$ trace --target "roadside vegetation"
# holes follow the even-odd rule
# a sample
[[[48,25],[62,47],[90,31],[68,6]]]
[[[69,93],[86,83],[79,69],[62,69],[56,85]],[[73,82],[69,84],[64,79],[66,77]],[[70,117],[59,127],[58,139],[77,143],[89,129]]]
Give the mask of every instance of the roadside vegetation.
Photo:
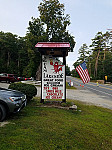
[[[39,13],[39,17],[37,18],[32,17],[29,22],[29,24],[27,28],[26,35],[23,37],[19,37],[19,36],[9,32],[0,31],[0,67],[0,73],[6,72],[7,73],[15,74],[20,77],[22,76],[25,77],[36,77],[36,73],[39,67],[41,61],[40,60],[40,53],[35,49],[35,45],[39,42],[69,42],[71,47],[70,48],[70,52],[73,52],[75,45],[75,39],[74,35],[71,35],[68,30],[68,27],[71,23],[69,14],[65,14],[65,6],[59,2],[59,0],[44,0],[39,4],[37,12]],[[79,77],[79,76],[75,68],[84,61],[86,62],[87,67],[91,80],[105,80],[105,76],[107,76],[107,82],[112,82],[112,69],[108,69],[112,67],[112,36],[111,31],[106,31],[104,34],[102,31],[98,31],[95,35],[93,39],[91,41],[91,45],[87,45],[86,43],[83,43],[78,50],[79,56],[76,62],[73,63],[74,68],[70,73],[70,70],[68,66],[66,66],[66,74],[68,75],[72,74],[72,76]]]
[[[37,93],[37,90],[35,86],[31,84],[27,84],[19,82],[17,83],[11,83],[8,88],[11,89],[15,90],[20,91],[25,94],[28,101],[32,99]]]
[[[111,48],[112,40],[111,42],[112,34],[110,32],[102,33],[103,32],[98,32],[95,36],[95,38],[91,40],[91,45],[87,45],[86,43],[83,44],[78,51],[79,55],[79,56],[76,62],[74,62],[73,67],[74,65],[74,70],[71,72],[73,76],[78,77],[80,77],[75,69],[75,68],[83,62],[85,61],[87,66],[88,71],[91,78],[91,80],[105,80],[105,82],[112,82],[112,70],[108,68],[112,68],[112,46]]]
[[[111,133],[112,125],[112,110],[106,109],[99,107],[87,105],[77,101],[73,101],[78,107],[78,111],[60,109],[51,107],[52,108],[46,107],[42,107],[46,105],[44,104],[39,104],[40,98],[36,98],[30,101],[29,100],[27,107],[25,108],[19,113],[15,115],[11,116],[8,119],[9,124],[6,125],[2,127],[0,127],[0,149],[15,150],[27,150],[25,149],[32,150],[111,150],[112,148],[112,131]],[[72,102],[71,100],[67,100],[67,102]]]
[[[19,36],[9,32],[6,32],[0,31],[0,73],[4,72],[18,75],[19,77],[23,76],[24,77],[35,77],[36,73],[41,61],[40,53],[38,51],[35,47],[35,45],[39,42],[69,42],[71,46],[70,51],[72,52],[75,45],[75,40],[74,36],[70,34],[67,28],[71,23],[69,14],[65,14],[65,10],[64,5],[59,2],[59,0],[47,0],[49,1],[43,0],[39,5],[37,11],[37,15],[39,12],[39,17],[36,18],[32,17],[28,23],[26,34],[24,37],[19,37]]]

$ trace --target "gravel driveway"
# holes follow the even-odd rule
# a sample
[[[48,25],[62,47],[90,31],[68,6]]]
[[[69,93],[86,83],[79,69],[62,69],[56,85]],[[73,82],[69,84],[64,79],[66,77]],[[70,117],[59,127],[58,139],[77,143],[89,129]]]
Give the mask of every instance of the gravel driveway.
[[[107,97],[102,97],[101,95],[97,95],[97,94],[91,92],[91,91],[83,89],[83,87],[81,88],[77,88],[77,90],[67,89],[66,91],[67,99],[78,100],[84,102],[88,104],[92,104],[98,106],[104,107],[107,108],[112,109],[112,101],[111,101],[107,99],[105,98]],[[37,87],[37,95],[35,96],[40,97],[41,95],[41,88],[39,87]]]
[[[78,100],[84,102],[88,104],[91,104],[107,108],[112,109],[112,100],[105,99],[107,98],[105,97],[100,96],[102,95],[97,95],[97,94],[90,92],[92,91],[86,90],[82,87],[77,87],[77,90],[73,90],[69,89],[66,90],[67,99]],[[35,96],[40,97],[41,95],[41,88],[37,86],[36,85],[37,91],[37,95]],[[0,87],[7,88],[8,88],[9,84],[4,83],[0,83]]]
[[[3,88],[8,88],[8,86],[10,85],[5,82],[0,82],[0,87]]]

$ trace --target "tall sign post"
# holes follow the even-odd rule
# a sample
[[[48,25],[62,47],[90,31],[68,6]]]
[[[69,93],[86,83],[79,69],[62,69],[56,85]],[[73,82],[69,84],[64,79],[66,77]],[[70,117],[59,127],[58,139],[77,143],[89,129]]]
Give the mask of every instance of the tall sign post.
[[[42,63],[41,72],[41,101],[43,104],[44,100],[45,99],[62,99],[62,102],[66,102],[66,56],[68,55],[69,47],[70,49],[70,44],[66,42],[67,43],[63,42],[61,43],[59,42],[38,42],[35,47],[39,49],[38,50],[41,54],[41,65]],[[58,59],[61,57],[63,58],[63,62],[62,62]]]

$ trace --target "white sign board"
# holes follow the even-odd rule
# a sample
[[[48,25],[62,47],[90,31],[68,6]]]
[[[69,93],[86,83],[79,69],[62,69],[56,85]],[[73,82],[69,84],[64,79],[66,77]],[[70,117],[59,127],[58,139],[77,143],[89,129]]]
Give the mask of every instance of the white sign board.
[[[61,61],[55,57],[51,57],[48,55],[42,55],[42,99],[65,99],[65,65],[63,65]]]

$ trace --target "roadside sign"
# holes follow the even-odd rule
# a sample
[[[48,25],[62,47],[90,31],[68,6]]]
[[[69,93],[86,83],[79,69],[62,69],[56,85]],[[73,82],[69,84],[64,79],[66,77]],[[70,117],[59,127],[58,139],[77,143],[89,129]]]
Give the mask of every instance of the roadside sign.
[[[44,103],[44,99],[62,99],[62,102],[66,102],[66,56],[68,56],[68,53],[70,49],[70,44],[67,42],[38,42],[35,46],[40,53],[41,55],[41,90],[41,102]],[[63,60],[63,62],[62,62],[59,60],[60,56]]]
[[[42,55],[42,99],[65,99],[65,65],[60,61],[58,57],[52,57],[49,55]]]

